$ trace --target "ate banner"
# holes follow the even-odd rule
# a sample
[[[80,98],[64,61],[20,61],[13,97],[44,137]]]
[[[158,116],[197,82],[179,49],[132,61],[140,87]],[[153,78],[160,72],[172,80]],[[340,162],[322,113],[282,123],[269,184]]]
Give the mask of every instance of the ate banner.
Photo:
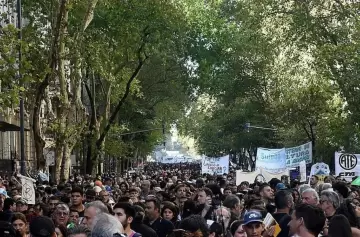
[[[359,161],[360,157],[360,154],[342,153],[335,152],[335,171],[336,175],[346,179],[346,180],[351,181],[353,177],[358,176],[359,176],[360,172],[360,165]]]

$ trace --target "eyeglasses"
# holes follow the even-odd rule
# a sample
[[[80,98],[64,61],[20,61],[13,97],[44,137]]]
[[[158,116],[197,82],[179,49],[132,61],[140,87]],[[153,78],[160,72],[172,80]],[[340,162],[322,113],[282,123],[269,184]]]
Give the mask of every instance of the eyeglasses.
[[[56,215],[61,216],[67,216],[70,214],[66,212],[56,212]]]

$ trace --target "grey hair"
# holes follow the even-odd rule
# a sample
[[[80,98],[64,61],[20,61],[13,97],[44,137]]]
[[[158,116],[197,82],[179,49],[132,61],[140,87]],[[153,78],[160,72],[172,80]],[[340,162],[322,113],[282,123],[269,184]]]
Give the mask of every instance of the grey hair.
[[[70,211],[69,206],[67,204],[63,203],[58,203],[56,206],[55,211],[60,210],[65,210],[69,215]]]
[[[108,209],[103,202],[99,201],[94,201],[92,202],[91,202],[85,205],[85,207],[86,209],[92,207],[95,209],[96,215],[98,215],[102,213],[109,213],[109,210]]]
[[[119,221],[114,217],[109,214],[104,213],[100,213],[97,217],[94,222],[93,228],[92,230],[91,237],[113,237],[113,235],[117,233],[122,234],[124,231],[123,227]]]
[[[236,208],[235,207],[235,206],[240,204],[240,200],[236,195],[230,194],[232,195],[228,195],[225,199],[223,203],[224,206],[230,209]]]
[[[321,196],[323,196],[327,198],[329,202],[331,202],[335,209],[339,208],[340,204],[340,200],[339,196],[336,192],[329,190],[325,190],[321,192]]]
[[[303,184],[299,186],[299,193],[301,194],[307,189],[311,188],[311,186],[307,184]]]
[[[91,232],[87,227],[83,225],[78,225],[80,226],[75,226],[74,228],[68,229],[68,233],[67,231],[69,237],[73,236],[71,235],[85,234],[85,236],[90,237],[91,237]]]
[[[321,192],[324,191],[333,187],[332,186],[330,183],[323,183],[319,185],[319,193],[323,193]]]
[[[305,193],[312,193],[316,200],[319,201],[319,196],[316,190],[312,188],[307,188],[309,189],[305,189],[301,194],[302,195]]]

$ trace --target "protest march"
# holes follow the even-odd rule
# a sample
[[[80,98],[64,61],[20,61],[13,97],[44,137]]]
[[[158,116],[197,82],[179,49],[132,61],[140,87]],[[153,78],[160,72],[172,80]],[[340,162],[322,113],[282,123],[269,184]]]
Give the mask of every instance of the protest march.
[[[142,169],[120,175],[112,173],[92,177],[88,175],[84,176],[75,173],[65,182],[55,184],[44,174],[36,179],[20,175],[2,176],[0,193],[1,213],[0,230],[8,236],[25,236],[52,237],[54,232],[58,236],[111,236],[105,233],[117,233],[121,236],[156,236],[160,237],[185,235],[191,233],[197,236],[272,236],[276,237],[295,236],[359,236],[360,177],[358,177],[358,154],[334,153],[335,172],[330,171],[329,165],[321,162],[313,163],[311,142],[295,147],[278,149],[258,148],[255,171],[242,170],[229,159],[229,155],[221,157],[203,157],[197,161],[167,158],[157,162],[146,162]]]

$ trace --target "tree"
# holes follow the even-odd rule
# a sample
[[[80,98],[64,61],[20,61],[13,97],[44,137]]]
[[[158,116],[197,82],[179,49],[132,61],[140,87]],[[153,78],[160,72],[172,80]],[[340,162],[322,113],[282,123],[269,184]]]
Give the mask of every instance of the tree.
[[[354,51],[356,41],[349,43],[357,29],[357,21],[354,14],[357,4],[341,4],[338,0],[331,3],[320,1],[269,1],[222,1],[218,7],[211,9],[215,15],[208,27],[209,34],[201,35],[200,43],[194,44],[192,61],[196,64],[192,86],[200,95],[204,94],[216,102],[211,110],[205,110],[205,115],[199,115],[199,110],[195,111],[199,120],[191,131],[197,136],[206,137],[210,145],[200,144],[200,151],[216,155],[220,151],[231,152],[229,146],[234,139],[242,140],[242,143],[235,143],[238,149],[243,150],[251,144],[256,144],[254,150],[258,146],[278,147],[298,145],[308,141],[313,142],[316,159],[329,161],[330,154],[345,147],[354,149],[357,143],[358,131],[357,125],[350,125],[355,122],[353,116],[357,110],[351,105],[357,97],[353,92],[355,79],[350,81],[344,79],[355,75],[356,52],[349,57],[347,53],[350,48]],[[246,121],[266,127],[278,128],[270,141],[266,139],[258,140],[259,133],[255,137],[243,136],[243,130],[236,129]],[[184,126],[189,124],[185,119]]]

